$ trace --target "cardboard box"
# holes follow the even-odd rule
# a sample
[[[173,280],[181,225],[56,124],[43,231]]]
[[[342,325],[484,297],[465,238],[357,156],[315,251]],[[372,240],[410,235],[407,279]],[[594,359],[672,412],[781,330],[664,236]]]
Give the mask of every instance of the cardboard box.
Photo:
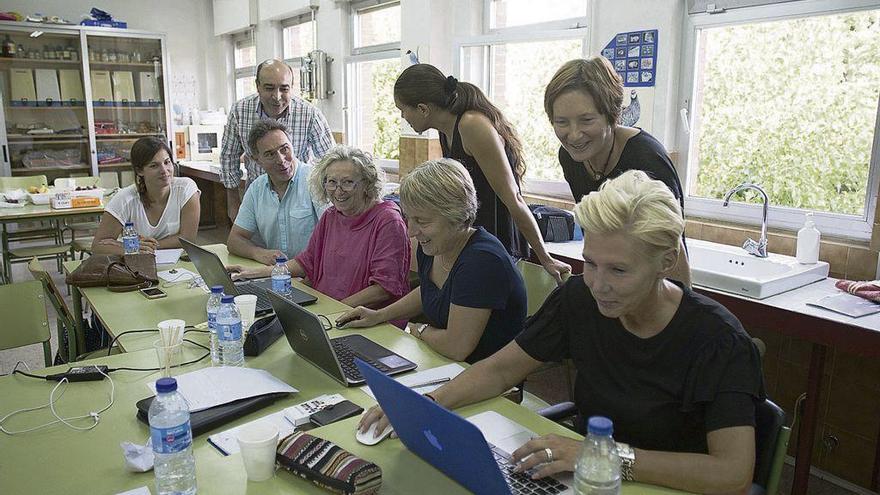
[[[73,197],[71,200],[71,205],[73,208],[96,207],[101,205],[101,200],[97,198],[93,197]]]

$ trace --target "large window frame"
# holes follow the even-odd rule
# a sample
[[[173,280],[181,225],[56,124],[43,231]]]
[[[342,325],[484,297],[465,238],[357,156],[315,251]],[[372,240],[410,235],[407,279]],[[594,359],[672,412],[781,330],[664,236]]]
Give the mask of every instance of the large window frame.
[[[591,52],[590,34],[585,17],[580,17],[520,26],[500,28],[492,28],[490,16],[491,0],[484,0],[483,12],[484,26],[484,34],[470,37],[459,38],[455,42],[454,65],[457,70],[456,77],[461,78],[465,72],[463,52],[467,48],[483,47],[482,64],[479,80],[469,79],[479,87],[492,99],[493,82],[492,77],[494,61],[491,46],[516,43],[573,40],[581,40],[583,58]],[[574,201],[568,183],[564,181],[553,181],[524,178],[521,186],[524,193],[570,201]],[[543,114],[535,117],[544,119],[549,130],[552,126]],[[586,7],[588,12],[594,2],[587,0]]]
[[[677,124],[676,142],[684,168],[685,210],[687,216],[728,221],[740,224],[761,226],[761,204],[730,202],[728,207],[722,207],[722,200],[690,196],[691,182],[696,179],[697,168],[689,163],[691,136],[688,126],[692,123],[693,102],[696,88],[696,58],[699,52],[699,31],[708,28],[825,15],[880,8],[878,0],[802,0],[802,1],[735,9],[718,14],[705,13],[686,15],[684,19],[679,104],[686,118]],[[864,215],[849,215],[813,211],[817,227],[824,234],[835,237],[865,241],[871,238],[880,184],[880,109],[878,109],[870,162]],[[774,205],[772,196],[768,216],[769,227],[795,231],[803,226],[805,213],[810,210]]]
[[[301,69],[305,60],[308,56],[309,52],[288,56],[283,52],[287,49],[284,43],[284,30],[291,27],[303,25],[311,24],[312,36],[314,40],[317,27],[317,23],[314,17],[314,12],[310,12],[281,20],[278,27],[279,45],[281,48],[281,58],[291,67],[294,72],[294,84],[296,93],[300,92]],[[317,46],[312,46],[312,50],[316,50]]]
[[[348,143],[359,143],[359,133],[358,124],[361,120],[358,89],[360,85],[358,67],[359,63],[392,60],[400,61],[401,41],[356,47],[358,14],[367,11],[401,6],[399,0],[368,0],[359,2],[352,2],[350,6],[349,25],[350,54],[345,59],[345,83],[346,90],[345,115],[345,125]],[[375,162],[387,172],[397,174],[399,169],[399,160],[374,155]]]
[[[233,97],[233,103],[246,96],[237,94],[237,82],[239,79],[251,77],[255,78],[256,64],[256,56],[254,65],[244,66],[240,67],[236,65],[235,54],[236,50],[243,48],[252,47],[256,50],[255,32],[253,28],[230,36],[232,54],[230,58],[232,64],[231,79],[231,85]],[[256,93],[256,87],[254,87],[253,92],[248,94]]]

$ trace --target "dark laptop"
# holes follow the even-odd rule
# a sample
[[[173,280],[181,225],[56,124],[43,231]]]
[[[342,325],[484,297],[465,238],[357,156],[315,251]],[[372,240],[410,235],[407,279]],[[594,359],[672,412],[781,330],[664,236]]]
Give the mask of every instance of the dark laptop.
[[[234,282],[228,273],[219,257],[214,253],[194,244],[183,238],[179,238],[180,242],[207,286],[223,285],[225,294],[232,295],[252,294],[257,296],[256,316],[272,312],[272,306],[266,295],[271,289],[271,278]],[[318,301],[315,296],[292,287],[288,297],[294,302],[301,305],[307,305]]]
[[[292,349],[299,355],[347,387],[364,384],[364,378],[354,364],[354,358],[357,357],[371,364],[385,374],[394,375],[415,369],[416,364],[361,335],[355,334],[329,339],[321,322],[316,315],[306,310],[299,305],[270,291],[268,296]]]

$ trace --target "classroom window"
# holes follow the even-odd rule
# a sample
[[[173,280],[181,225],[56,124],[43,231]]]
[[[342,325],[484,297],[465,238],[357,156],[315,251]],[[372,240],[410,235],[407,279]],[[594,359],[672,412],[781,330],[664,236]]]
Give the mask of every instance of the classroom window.
[[[545,8],[533,0],[486,0],[487,4],[489,24],[488,28],[492,30],[539,24],[557,23],[559,28],[565,28],[574,26],[581,27],[586,25],[587,7],[587,0],[554,0],[552,8]]]
[[[256,91],[255,83],[256,57],[256,46],[254,40],[252,31],[233,36],[233,51],[235,99],[237,100],[255,93]]]
[[[309,99],[301,93],[301,69],[304,61],[308,56],[310,52],[316,49],[314,39],[315,22],[311,17],[311,13],[281,21],[283,58],[293,70],[293,89],[302,97]]]
[[[401,38],[401,8],[399,2],[390,2],[371,7],[356,9],[354,19],[353,45],[354,49],[366,47],[384,45],[391,43],[399,43]]]
[[[720,200],[728,190],[745,180],[759,184],[768,192],[772,206],[779,208],[769,215],[795,228],[803,222],[803,210],[816,211],[821,231],[859,237],[870,235],[869,209],[878,189],[875,179],[879,150],[872,150],[876,138],[880,89],[880,10],[858,11],[696,28],[691,130],[688,148],[688,196],[707,216],[725,214],[718,203],[707,205],[700,200]],[[869,227],[860,234],[846,231],[852,220],[861,221]],[[758,198],[750,194],[745,200],[757,203]]]

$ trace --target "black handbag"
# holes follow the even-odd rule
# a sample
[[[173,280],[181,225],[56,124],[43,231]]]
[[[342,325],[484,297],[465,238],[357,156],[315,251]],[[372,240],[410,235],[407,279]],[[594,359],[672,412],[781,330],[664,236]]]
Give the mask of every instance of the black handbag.
[[[283,335],[283,329],[277,317],[273,314],[254,321],[247,333],[247,336],[243,345],[244,355],[249,357],[258,356],[267,348]]]
[[[535,219],[541,233],[542,237],[545,242],[563,242],[572,240],[574,233],[574,216],[570,212],[550,206],[533,204],[528,206]]]

